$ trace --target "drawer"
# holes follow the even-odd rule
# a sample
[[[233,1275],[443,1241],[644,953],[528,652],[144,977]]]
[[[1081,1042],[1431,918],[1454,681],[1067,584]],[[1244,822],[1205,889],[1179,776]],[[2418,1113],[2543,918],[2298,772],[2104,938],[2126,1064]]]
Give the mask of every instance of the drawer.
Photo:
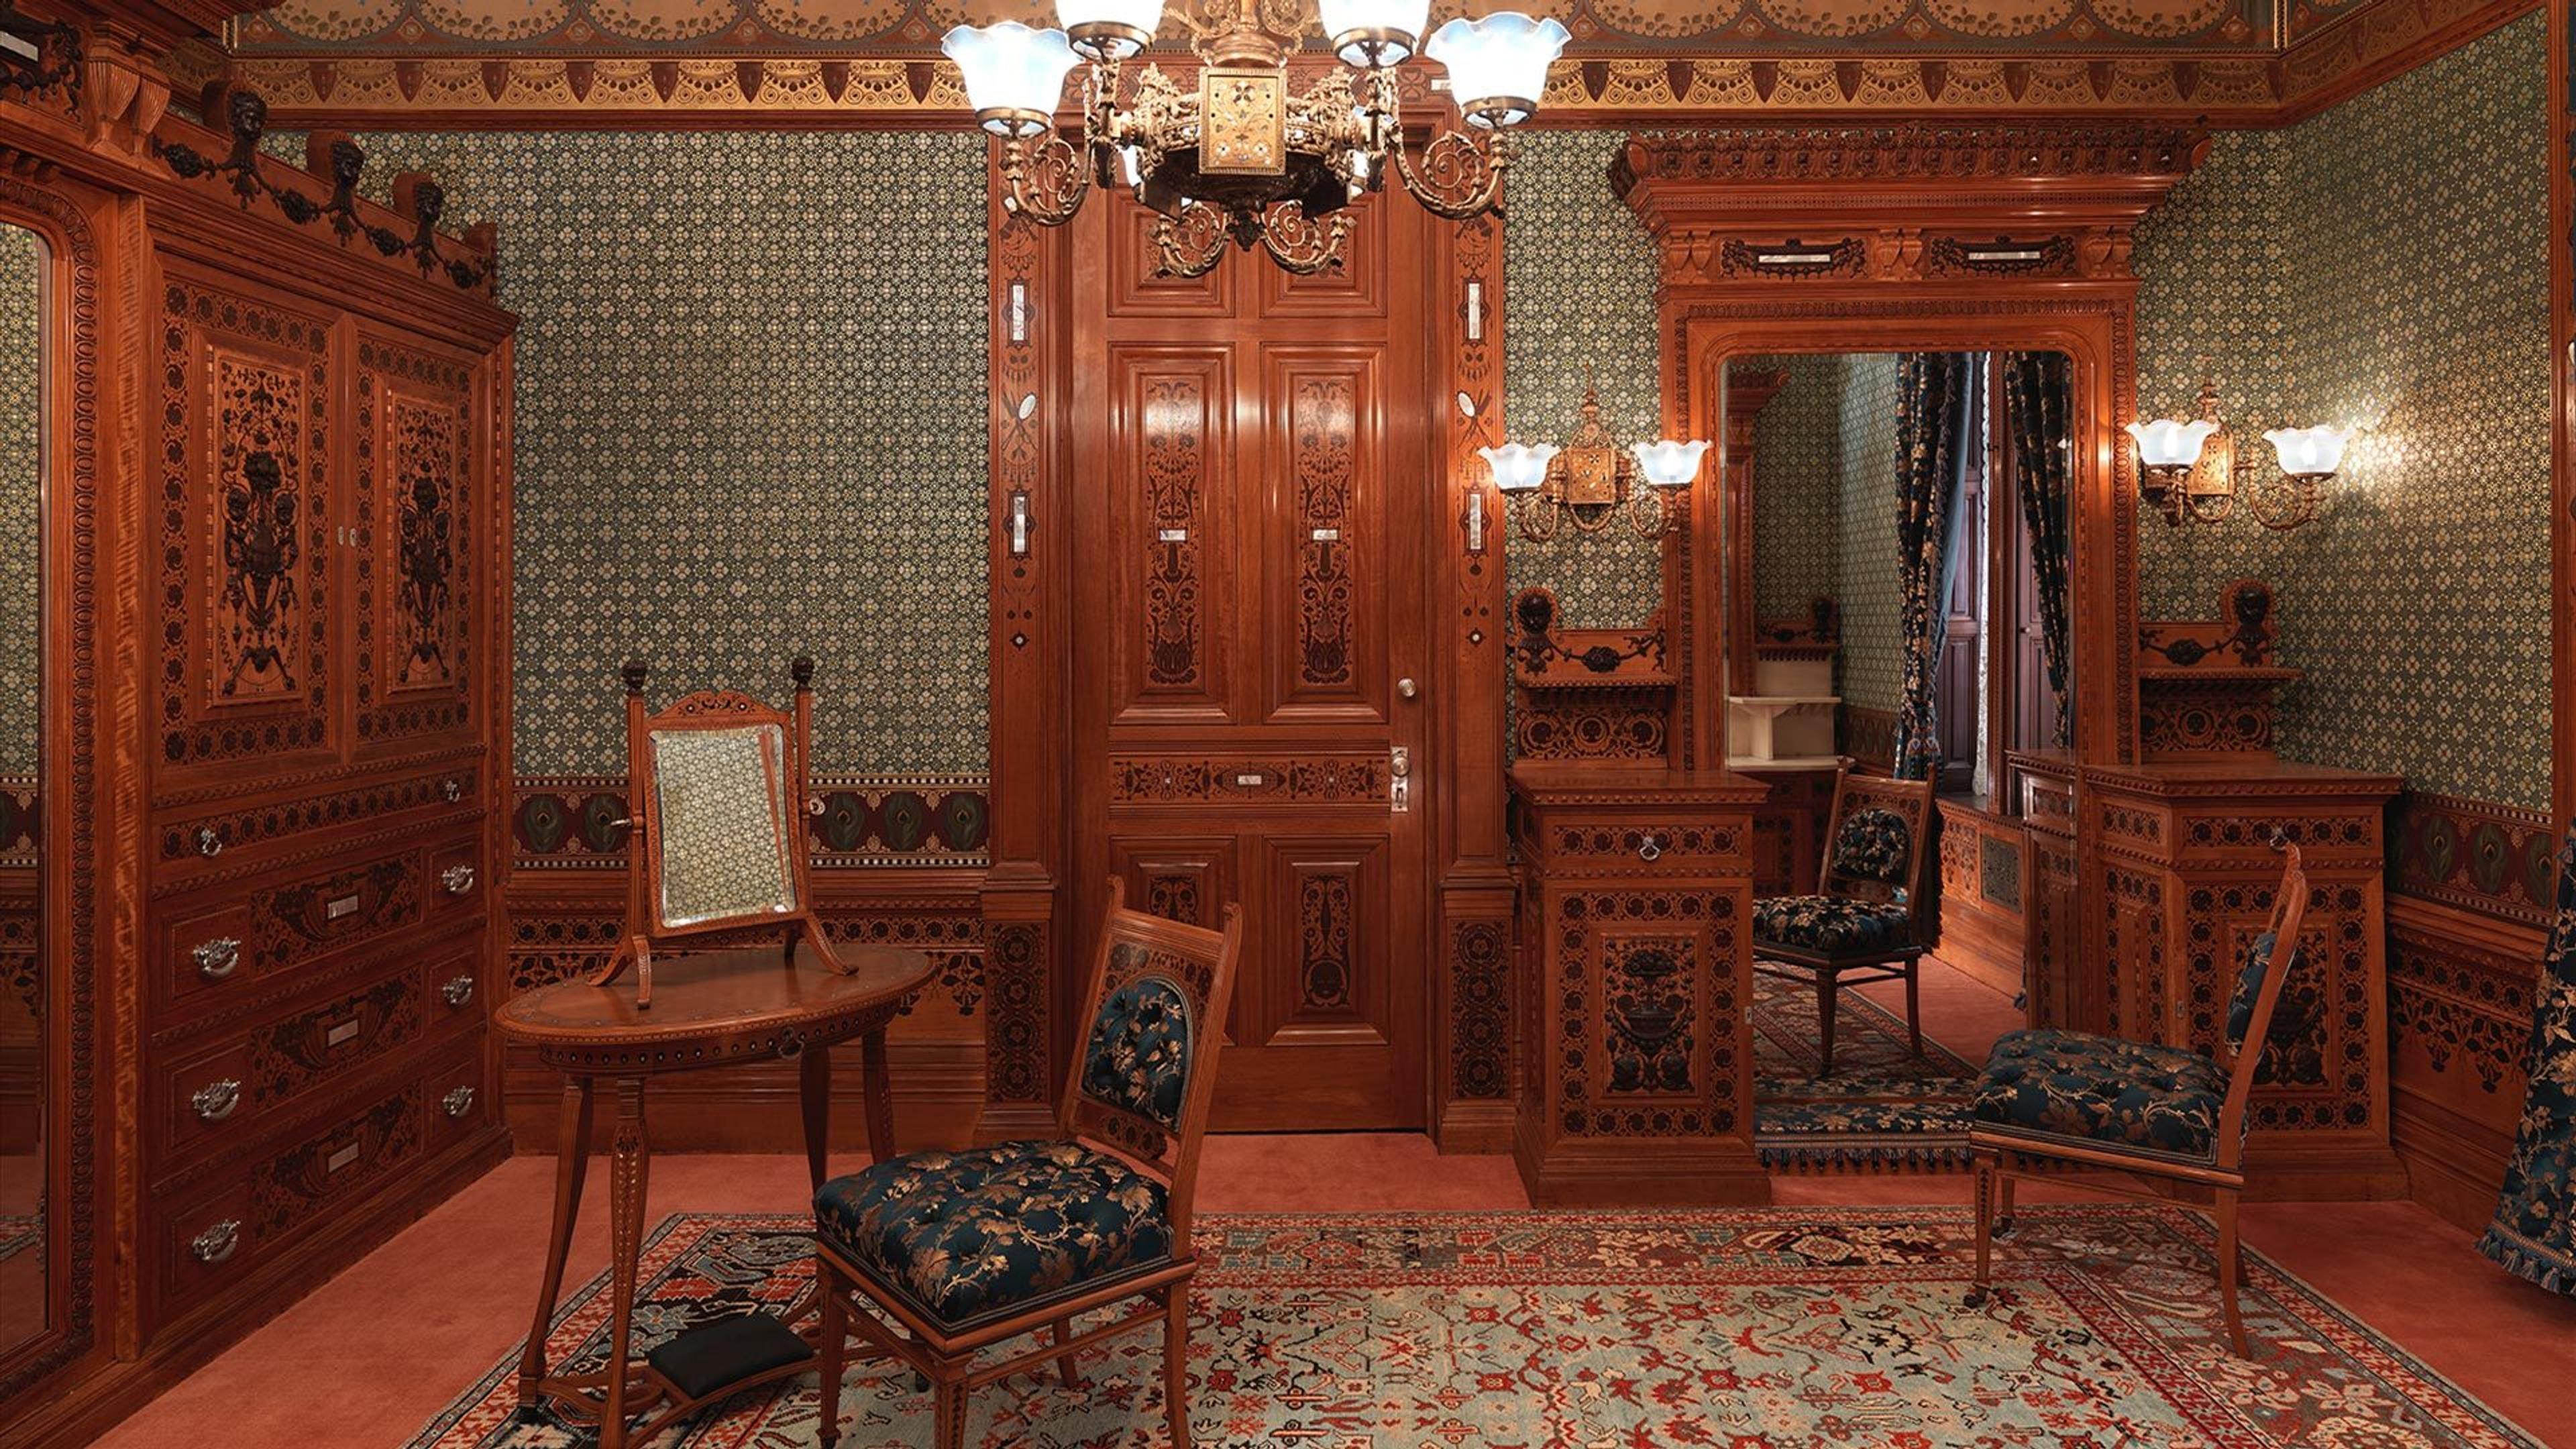
[[[480,1020],[485,1016],[486,991],[480,967],[482,952],[478,941],[463,950],[439,957],[423,975],[425,1017],[436,1027],[467,1019]]]
[[[495,1107],[485,1073],[479,1033],[473,1055],[433,1069],[425,1080],[426,1138],[429,1152],[435,1154],[467,1138],[494,1119]]]
[[[1551,810],[1531,812],[1524,822],[1523,840],[1528,858],[1547,874],[1686,875],[1736,874],[1751,870],[1750,820],[1713,821],[1703,817],[1654,811],[1576,814]]]
[[[226,1036],[163,1068],[159,1085],[167,1131],[164,1139],[170,1158],[254,1140],[280,1109],[418,1040],[445,1014],[432,1015],[423,982],[434,970],[415,965]]]
[[[471,840],[431,850],[428,869],[429,912],[436,919],[469,915],[481,906],[488,883],[481,870],[479,845]]]
[[[352,863],[340,860],[228,888],[220,904],[172,907],[174,919],[164,930],[164,957],[159,974],[164,1004],[192,1013],[252,994],[250,989],[421,923],[425,919],[426,863],[442,846],[408,848]]]

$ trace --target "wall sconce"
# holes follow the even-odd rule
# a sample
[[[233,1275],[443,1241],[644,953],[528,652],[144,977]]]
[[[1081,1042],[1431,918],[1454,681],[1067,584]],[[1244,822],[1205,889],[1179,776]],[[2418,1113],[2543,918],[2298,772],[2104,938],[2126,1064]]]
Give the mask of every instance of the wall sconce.
[[[1602,422],[1596,392],[1588,386],[1580,410],[1581,420],[1565,446],[1506,444],[1478,450],[1490,467],[1493,481],[1520,532],[1533,543],[1546,544],[1567,521],[1583,534],[1600,531],[1614,514],[1624,514],[1639,538],[1655,540],[1679,526],[1680,507],[1665,496],[1686,490],[1696,477],[1708,442],[1664,439],[1621,449]]]
[[[2282,482],[2274,489],[2246,477],[2255,465],[2238,455],[2235,437],[2222,417],[2213,382],[2205,380],[2197,398],[2198,418],[2130,422],[2125,428],[2137,445],[2140,496],[2174,527],[2191,520],[2215,524],[2230,518],[2240,497],[2260,525],[2285,532],[2317,519],[2322,505],[2321,486],[2336,474],[2353,429],[2322,426],[2271,429],[2261,434],[2273,447]]]

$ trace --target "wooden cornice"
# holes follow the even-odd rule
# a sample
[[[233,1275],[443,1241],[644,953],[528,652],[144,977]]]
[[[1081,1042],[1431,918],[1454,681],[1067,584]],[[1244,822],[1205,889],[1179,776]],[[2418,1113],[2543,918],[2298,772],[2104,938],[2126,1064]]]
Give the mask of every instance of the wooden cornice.
[[[2143,43],[2102,30],[1939,46],[1894,31],[1852,39],[1748,40],[1731,30],[1650,42],[1599,30],[1583,32],[1554,70],[1540,116],[1547,127],[1641,129],[1916,118],[1961,122],[2130,120],[2221,130],[2291,124],[2533,11],[2541,0],[2346,0],[2300,7],[2301,23],[2237,36]],[[234,30],[252,37],[235,56],[195,46],[175,61],[184,82],[229,76],[264,95],[280,128],[711,129],[955,128],[969,120],[957,74],[921,40],[900,38],[760,52],[597,40],[583,48],[475,50],[449,37],[408,43],[395,38],[298,48],[250,21]],[[1157,64],[1187,70],[1187,56],[1156,53]],[[1422,77],[1408,73],[1408,91],[1425,94]]]

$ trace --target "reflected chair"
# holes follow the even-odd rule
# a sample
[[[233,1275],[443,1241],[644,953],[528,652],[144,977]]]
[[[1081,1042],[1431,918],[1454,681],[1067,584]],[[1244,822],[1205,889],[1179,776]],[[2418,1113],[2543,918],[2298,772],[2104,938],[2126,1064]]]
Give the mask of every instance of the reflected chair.
[[[1976,1275],[1968,1306],[1980,1306],[1988,1295],[1992,1239],[2010,1232],[2014,1182],[2050,1162],[2117,1170],[2209,1191],[2218,1237],[2217,1274],[2227,1336],[2237,1357],[2249,1354],[2237,1303],[2241,1267],[2237,1208],[2245,1180],[2241,1160],[2245,1114],[2278,998],[2301,961],[2300,933],[2309,893],[2297,846],[2278,841],[2287,859],[2267,927],[2241,951],[2214,1057],[2182,1048],[2067,1030],[2034,1028],[1998,1039],[1973,1097],[1969,1141],[1976,1174]],[[2164,1200],[2162,1192],[2088,1183],[2125,1196]],[[2175,1033],[2181,1035],[2183,1004],[2177,1003]]]
[[[870,1348],[904,1362],[934,1385],[937,1449],[963,1446],[968,1391],[1054,1359],[1067,1386],[1079,1385],[1075,1355],[1094,1344],[1162,1322],[1165,1328],[1165,1398],[1172,1442],[1187,1446],[1186,1293],[1196,1265],[1188,1233],[1196,1170],[1241,943],[1241,908],[1228,905],[1221,934],[1126,910],[1115,882],[1085,1012],[1088,1030],[1060,1109],[1062,1139],[910,1154],[825,1183],[815,1196],[817,1271],[823,1290],[820,1442],[837,1443],[839,1394],[852,1331]],[[978,1351],[1043,1328],[1049,1339],[977,1363]],[[1074,1334],[1075,1317],[1114,1305],[1122,1316]]]
[[[1754,901],[1753,950],[1757,972],[1814,987],[1819,1018],[1820,1076],[1831,1075],[1836,1042],[1837,999],[1840,988],[1901,979],[1905,988],[1905,1015],[1911,1053],[1921,1055],[1917,966],[1924,949],[1923,904],[1933,783],[1855,775],[1847,765],[1837,776],[1817,894],[1764,897]]]

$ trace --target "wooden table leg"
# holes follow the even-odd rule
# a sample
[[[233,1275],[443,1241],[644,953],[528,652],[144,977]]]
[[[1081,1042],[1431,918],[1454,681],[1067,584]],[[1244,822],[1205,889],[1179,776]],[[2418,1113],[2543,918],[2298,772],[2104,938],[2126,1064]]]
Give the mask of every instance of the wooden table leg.
[[[627,1435],[626,1404],[632,1324],[647,1188],[648,1149],[644,1117],[644,1081],[628,1077],[616,1083],[618,1114],[615,1126],[611,1167],[612,1193],[612,1315],[601,1423],[600,1449],[623,1449]]]
[[[586,1077],[568,1077],[563,1091],[558,1124],[558,1168],[551,1234],[534,1321],[521,1360],[517,1403],[523,1410],[536,1404],[546,1365],[546,1345],[561,1286],[586,1175],[593,1105],[592,1080]]]
[[[803,1127],[811,1188],[819,1191],[827,1176],[827,1152],[831,1081],[830,1047],[825,1045],[812,1045],[804,1049],[799,1064]]]
[[[885,1027],[879,1025],[862,1036],[864,1093],[870,1154],[873,1162],[884,1163],[896,1157]]]

